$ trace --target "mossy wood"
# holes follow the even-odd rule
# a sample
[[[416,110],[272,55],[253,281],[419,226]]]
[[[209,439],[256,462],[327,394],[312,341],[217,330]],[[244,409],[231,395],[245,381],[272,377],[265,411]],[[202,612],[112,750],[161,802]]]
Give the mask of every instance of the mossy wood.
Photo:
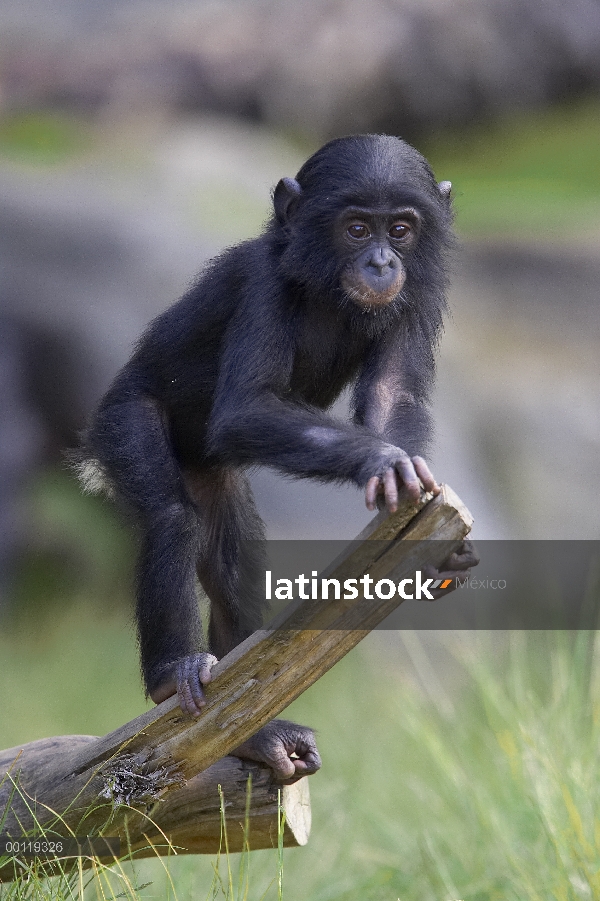
[[[12,765],[11,774],[0,787],[0,812],[8,804],[14,781],[18,781],[2,831],[16,836],[33,829],[35,820],[42,824],[53,822],[59,812],[65,826],[78,835],[98,833],[126,838],[135,849],[145,842],[150,820],[161,824],[166,810],[169,838],[184,836],[189,845],[202,818],[194,777],[218,766],[226,802],[232,793],[239,799],[239,771],[255,773],[255,787],[262,782],[257,768],[221,760],[305,691],[399,605],[400,597],[388,599],[339,599],[295,601],[267,628],[254,633],[217,664],[206,692],[207,704],[198,720],[183,714],[173,697],[101,739],[68,736],[25,745],[18,760],[19,747],[0,753],[0,776]],[[445,486],[435,499],[423,492],[418,505],[403,499],[396,514],[379,513],[362,533],[322,575],[342,581],[368,572],[372,579],[413,577],[415,571],[431,564],[438,567],[471,530],[472,516],[449,486]],[[305,817],[296,838],[288,835],[287,842],[306,840],[307,803],[301,781],[287,799]],[[270,787],[263,796],[253,795],[252,809],[269,806],[266,800]],[[199,839],[195,851],[213,851],[219,844]],[[117,800],[126,786],[128,804],[114,807],[108,799]],[[260,833],[273,836],[272,826]],[[214,811],[215,799],[211,798],[207,805]],[[212,773],[201,784],[211,785]],[[276,811],[272,815],[276,833]],[[254,848],[266,845],[252,842]]]

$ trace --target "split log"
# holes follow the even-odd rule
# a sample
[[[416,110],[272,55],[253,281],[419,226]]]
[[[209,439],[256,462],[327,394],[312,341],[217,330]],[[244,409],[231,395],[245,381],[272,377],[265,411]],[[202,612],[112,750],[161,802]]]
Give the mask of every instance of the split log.
[[[216,853],[223,845],[219,785],[223,792],[229,852],[238,852],[244,850],[244,840],[253,850],[277,847],[279,809],[284,813],[283,842],[285,847],[306,845],[310,831],[310,802],[307,776],[292,785],[282,786],[275,782],[269,769],[261,765],[232,756],[225,756],[204,771],[168,793],[156,807],[152,821],[147,820],[144,834],[122,851],[133,853],[137,858],[169,853]],[[0,773],[12,772],[19,768],[28,773],[34,773],[62,754],[90,748],[99,739],[95,736],[73,735],[44,739],[0,752]],[[12,865],[0,869],[0,880],[12,872]],[[64,833],[58,823],[47,835]],[[251,801],[247,811],[247,794],[250,779]]]
[[[59,812],[66,827],[79,836],[97,832],[126,838],[136,847],[142,840],[150,819],[155,821],[166,796],[220,760],[274,717],[317,680],[399,605],[400,597],[366,599],[360,595],[355,599],[306,600],[292,603],[268,628],[254,633],[217,664],[206,690],[207,704],[198,720],[183,714],[174,696],[103,738],[65,748],[28,767],[26,759],[15,767],[23,791],[36,802],[34,808],[16,793],[2,831],[18,835],[34,827],[33,809],[40,824],[56,818],[49,811]],[[404,498],[396,514],[380,513],[367,528],[322,575],[342,581],[368,573],[375,582],[386,577],[398,581],[431,564],[438,568],[470,531],[473,517],[451,489],[444,485],[437,498],[423,493],[417,505]],[[98,803],[102,798],[114,799],[126,781],[129,807]],[[10,785],[7,780],[0,789],[0,812],[8,800]]]

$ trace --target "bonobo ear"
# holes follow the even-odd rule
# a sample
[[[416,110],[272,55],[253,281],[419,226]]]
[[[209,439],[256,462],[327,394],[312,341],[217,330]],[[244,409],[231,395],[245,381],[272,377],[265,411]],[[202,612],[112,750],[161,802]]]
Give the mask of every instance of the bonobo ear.
[[[273,201],[275,213],[277,220],[280,225],[285,225],[289,220],[294,203],[298,200],[302,193],[301,185],[293,178],[285,177],[280,180],[275,188],[273,195]]]
[[[452,187],[451,181],[442,181],[438,184],[438,188],[443,198],[448,201],[450,198]]]

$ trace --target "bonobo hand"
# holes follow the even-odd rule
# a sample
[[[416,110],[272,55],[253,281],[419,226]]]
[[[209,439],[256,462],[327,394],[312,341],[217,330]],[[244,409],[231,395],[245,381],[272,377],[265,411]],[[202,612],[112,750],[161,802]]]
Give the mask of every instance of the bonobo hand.
[[[411,458],[404,451],[398,450],[397,456],[383,470],[380,475],[376,475],[370,478],[366,486],[365,495],[366,506],[370,510],[375,510],[378,496],[383,496],[387,508],[390,513],[394,513],[398,508],[398,482],[404,485],[411,499],[417,502],[420,496],[421,482],[425,490],[437,495],[441,491],[434,477],[422,457],[418,456]]]
[[[435,600],[458,588],[457,581],[460,577],[461,581],[470,577],[470,567],[479,565],[480,559],[472,541],[466,539],[449,558],[441,564],[439,570],[430,565],[424,567],[423,571],[426,577],[436,580],[452,580],[451,585],[444,589],[438,588],[429,590]]]
[[[315,741],[313,730],[288,721],[275,719],[266,725],[237,748],[229,752],[234,756],[267,764],[272,770],[276,780],[290,785],[303,776],[316,772],[321,766],[321,759]]]
[[[179,659],[171,667],[170,678],[161,682],[157,688],[149,692],[151,699],[157,704],[177,693],[180,706],[183,712],[198,717],[206,703],[202,687],[211,681],[211,669],[218,661],[214,655],[202,652]]]

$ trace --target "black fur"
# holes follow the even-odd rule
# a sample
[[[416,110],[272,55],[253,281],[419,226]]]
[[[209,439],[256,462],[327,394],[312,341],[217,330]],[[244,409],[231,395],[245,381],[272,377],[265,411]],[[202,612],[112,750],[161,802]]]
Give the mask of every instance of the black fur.
[[[150,694],[174,673],[176,661],[196,653],[202,638],[195,591],[196,574],[212,601],[209,648],[220,657],[260,625],[264,601],[254,572],[262,561],[244,554],[244,539],[262,539],[263,531],[243,469],[255,464],[268,465],[295,476],[351,482],[360,487],[395,463],[400,447],[410,455],[424,452],[431,429],[427,405],[434,370],[434,353],[445,309],[446,253],[450,241],[451,209],[446,190],[439,188],[425,159],[396,137],[365,135],[332,140],[307,161],[294,179],[281,180],[274,193],[275,214],[260,237],[229,249],[211,263],[189,293],[152,323],[103,400],[88,434],[87,446],[116,493],[137,513],[143,533],[138,580],[137,614],[144,681]],[[390,303],[372,306],[356,302],[341,284],[352,263],[372,279],[372,263],[352,262],[340,236],[339,218],[350,205],[380,210],[409,207],[417,211],[420,227],[417,244],[393,257],[406,275],[403,287]],[[348,384],[354,384],[354,423],[339,422],[324,412]],[[242,573],[245,585],[258,585],[239,596]]]

